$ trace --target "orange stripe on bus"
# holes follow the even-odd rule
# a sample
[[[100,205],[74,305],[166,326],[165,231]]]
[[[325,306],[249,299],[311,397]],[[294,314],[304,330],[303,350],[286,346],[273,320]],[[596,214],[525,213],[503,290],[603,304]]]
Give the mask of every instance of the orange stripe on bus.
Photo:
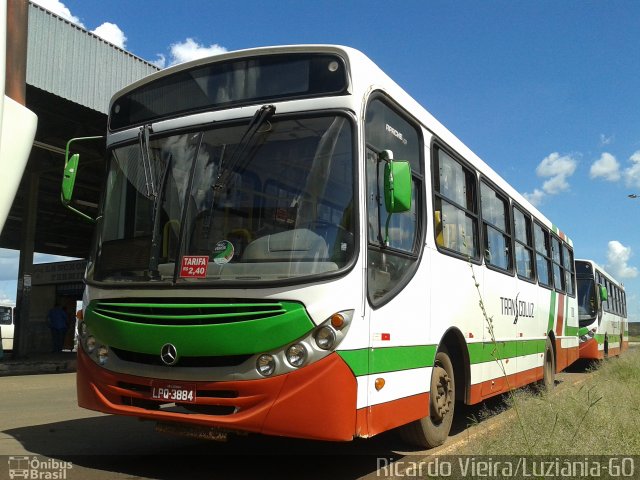
[[[475,404],[480,402],[487,398],[503,393],[507,392],[509,388],[514,389],[528,384],[543,378],[543,368],[540,366],[517,373],[499,377],[476,384],[470,385],[469,400],[469,404]]]
[[[429,393],[423,393],[359,409],[357,413],[357,428],[358,436],[365,436],[369,437],[399,426],[401,426],[429,415]]]
[[[561,339],[555,339],[556,365],[556,374],[562,371],[577,360],[580,356],[579,348],[578,346],[566,348],[562,348],[561,343]]]

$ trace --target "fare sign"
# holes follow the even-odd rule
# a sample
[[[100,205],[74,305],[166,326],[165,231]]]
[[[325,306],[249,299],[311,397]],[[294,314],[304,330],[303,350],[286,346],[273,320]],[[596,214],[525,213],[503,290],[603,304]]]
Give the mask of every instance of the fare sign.
[[[181,264],[180,277],[183,278],[206,278],[209,259],[209,256],[183,256]]]

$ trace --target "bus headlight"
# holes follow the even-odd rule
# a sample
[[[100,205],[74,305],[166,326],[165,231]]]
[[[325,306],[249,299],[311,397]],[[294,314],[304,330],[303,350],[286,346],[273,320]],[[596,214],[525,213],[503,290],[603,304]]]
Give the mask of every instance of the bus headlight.
[[[80,337],[85,339],[88,334],[88,328],[85,322],[83,321],[82,320],[79,324],[79,329],[78,327]]]
[[[335,331],[332,327],[328,326],[324,326],[316,331],[315,339],[317,346],[323,350],[331,350],[334,346],[336,342],[336,335]]]
[[[88,336],[85,342],[85,346],[87,351],[89,354],[93,353],[96,348],[96,344],[97,344],[95,337],[93,335],[89,335],[91,336]]]
[[[258,357],[256,364],[256,369],[260,375],[266,377],[270,376],[274,373],[276,366],[275,360],[273,356],[269,354],[263,354]]]
[[[354,310],[343,310],[332,314],[321,323],[310,330],[304,335],[276,349],[256,355],[250,361],[255,363],[255,372],[261,377],[269,377],[293,372],[297,369],[321,360],[331,354],[345,338],[354,314]],[[256,374],[252,373],[254,379]]]
[[[98,349],[97,356],[99,364],[103,366],[107,363],[108,359],[109,351],[107,347],[103,345]]]
[[[297,343],[289,347],[286,352],[286,357],[289,364],[295,367],[299,367],[303,365],[307,358],[307,350],[305,346],[301,343]]]

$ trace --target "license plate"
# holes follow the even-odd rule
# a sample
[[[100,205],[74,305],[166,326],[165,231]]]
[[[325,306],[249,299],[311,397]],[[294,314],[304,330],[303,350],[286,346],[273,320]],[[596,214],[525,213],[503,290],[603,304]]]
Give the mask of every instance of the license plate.
[[[180,403],[195,403],[197,398],[196,395],[196,387],[192,384],[179,384],[167,382],[157,382],[152,384],[152,390],[151,394],[153,399],[157,400]]]

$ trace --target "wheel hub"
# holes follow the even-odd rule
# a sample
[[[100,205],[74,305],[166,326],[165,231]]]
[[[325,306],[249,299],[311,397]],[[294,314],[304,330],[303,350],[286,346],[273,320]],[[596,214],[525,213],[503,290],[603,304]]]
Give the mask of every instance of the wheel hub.
[[[435,379],[435,398],[432,404],[433,406],[432,417],[437,420],[442,420],[451,410],[451,380],[445,369],[441,367],[435,367],[436,371],[433,373],[436,375]]]

